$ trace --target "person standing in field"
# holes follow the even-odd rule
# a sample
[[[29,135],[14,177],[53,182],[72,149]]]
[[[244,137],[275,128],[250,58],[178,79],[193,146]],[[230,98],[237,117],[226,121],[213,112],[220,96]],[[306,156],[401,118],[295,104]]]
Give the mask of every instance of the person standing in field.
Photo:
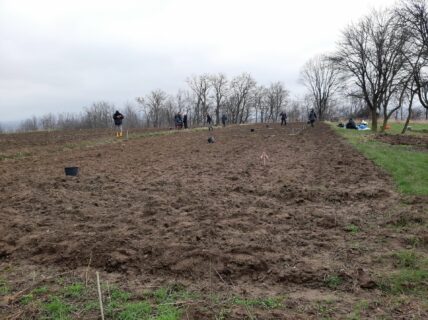
[[[280,113],[281,119],[281,126],[283,125],[285,126],[286,124],[287,116],[285,112],[286,111],[284,111]]]
[[[311,125],[311,127],[314,127],[314,122],[316,121],[317,117],[316,113],[315,113],[314,109],[311,109],[310,114],[309,112],[308,120],[310,121],[308,121]]]
[[[221,118],[222,124],[224,128],[226,125],[227,117],[224,113]]]
[[[122,137],[123,133],[122,132],[122,122],[124,118],[124,117],[117,109],[113,116],[114,122],[116,129],[116,137]]]
[[[209,114],[208,112],[207,114],[207,122],[209,130],[213,130],[212,123],[212,118]]]
[[[188,129],[187,117],[187,113],[186,112],[183,116],[183,121],[184,129]]]

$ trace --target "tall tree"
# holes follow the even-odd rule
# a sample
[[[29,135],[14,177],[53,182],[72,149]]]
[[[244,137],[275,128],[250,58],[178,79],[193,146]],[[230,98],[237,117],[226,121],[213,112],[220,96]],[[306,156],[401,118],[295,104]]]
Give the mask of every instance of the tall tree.
[[[390,87],[397,84],[400,80],[400,72],[405,61],[403,54],[403,49],[406,43],[405,33],[396,22],[394,16],[388,11],[373,11],[371,14],[363,18],[359,23],[351,25],[342,33],[342,38],[339,43],[337,52],[331,57],[331,61],[338,67],[348,79],[358,87],[365,101],[371,112],[372,130],[377,132],[378,117],[382,107],[387,105],[387,94]]]
[[[428,120],[428,78],[426,69],[428,68],[428,3],[424,0],[403,0],[397,8],[396,7],[395,13],[398,18],[402,28],[406,30],[410,36],[408,43],[409,49],[407,57],[408,61],[412,68],[414,82],[416,93],[421,104],[426,110],[426,117]]]
[[[215,105],[216,125],[219,125],[220,121],[220,112],[222,108],[225,104],[225,99],[227,98],[228,92],[228,82],[226,76],[222,73],[220,73],[216,75],[212,75],[210,78],[210,82],[213,89],[213,96],[215,103]]]

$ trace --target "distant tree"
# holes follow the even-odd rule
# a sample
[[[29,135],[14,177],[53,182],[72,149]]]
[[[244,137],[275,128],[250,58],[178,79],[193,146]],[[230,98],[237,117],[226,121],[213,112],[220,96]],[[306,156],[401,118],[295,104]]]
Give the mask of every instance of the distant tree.
[[[45,130],[52,130],[56,129],[57,126],[55,114],[49,113],[44,115],[43,115],[40,120],[40,124],[42,129]]]
[[[155,128],[161,127],[162,119],[163,112],[165,108],[165,103],[168,97],[166,93],[162,89],[158,89],[150,92],[144,99],[140,98],[137,98],[137,102],[142,103],[146,116],[147,122]]]
[[[205,116],[208,111],[208,103],[209,93],[211,86],[210,76],[208,74],[204,74],[199,76],[193,76],[187,79],[187,82],[190,88],[194,93],[196,97],[196,103],[193,116],[196,123],[201,124],[205,123],[206,118]]]
[[[37,116],[32,116],[32,117],[25,120],[20,124],[18,131],[28,132],[32,131],[36,131],[39,129],[38,125],[38,121],[36,117]]]
[[[335,95],[341,87],[341,82],[339,69],[335,68],[331,61],[327,57],[320,55],[322,56],[317,56],[311,59],[306,63],[301,71],[301,77],[303,83],[309,91],[312,97],[318,118],[323,121],[328,112]]]
[[[266,93],[267,104],[269,108],[267,118],[267,120],[274,121],[274,122],[278,121],[279,114],[281,113],[281,110],[285,109],[288,103],[288,99],[289,93],[281,82],[277,82],[271,84],[267,90]]]
[[[225,100],[229,94],[228,81],[225,74],[220,73],[219,74],[210,76],[210,81],[213,91],[213,96],[215,104],[216,125],[219,125],[221,116],[220,113],[225,104]]]
[[[229,116],[229,121],[232,123],[245,123],[248,119],[250,114],[251,98],[251,94],[252,90],[256,88],[256,82],[249,73],[243,73],[235,77],[231,80],[230,87],[230,93],[227,104]]]
[[[268,106],[266,102],[266,88],[263,86],[256,86],[253,91],[253,106],[255,113],[255,121],[256,123],[260,121],[262,124],[265,120],[266,114],[267,114]]]
[[[84,108],[84,112],[83,121],[85,128],[108,128],[113,126],[113,121],[112,117],[115,110],[115,106],[104,101],[103,101],[93,103],[90,107]]]
[[[140,119],[137,108],[130,103],[127,103],[124,108],[121,112],[124,116],[125,118],[126,127],[129,128],[138,128],[142,127],[142,119]]]

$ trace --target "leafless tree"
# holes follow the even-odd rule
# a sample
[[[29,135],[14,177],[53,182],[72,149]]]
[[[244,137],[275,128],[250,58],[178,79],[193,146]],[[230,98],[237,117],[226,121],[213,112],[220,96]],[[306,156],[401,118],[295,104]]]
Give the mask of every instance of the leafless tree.
[[[424,0],[403,0],[397,8],[396,7],[395,13],[398,18],[402,28],[410,34],[408,45],[409,45],[409,51],[407,56],[408,61],[412,68],[416,93],[421,104],[426,110],[426,119],[428,119],[428,76],[425,71],[428,67],[428,3]]]
[[[210,81],[213,91],[213,97],[215,104],[216,125],[219,125],[221,116],[220,113],[225,104],[225,99],[227,98],[228,94],[228,81],[226,75],[222,73],[218,73],[220,74],[210,76]]]
[[[164,112],[165,108],[165,103],[168,97],[166,93],[162,90],[158,89],[150,92],[145,98],[137,98],[137,102],[139,102],[143,107],[148,125],[152,125],[155,128],[160,128],[162,121],[162,116]]]
[[[193,116],[195,122],[199,124],[205,123],[206,118],[205,116],[208,111],[208,105],[209,92],[211,85],[210,77],[208,74],[204,74],[200,76],[193,76],[187,80],[187,82],[190,88],[194,93],[196,97],[196,103]]]
[[[397,23],[393,15],[388,11],[373,11],[371,14],[363,18],[359,23],[351,25],[343,32],[341,40],[339,44],[337,53],[331,57],[331,61],[336,64],[347,78],[351,80],[359,89],[365,101],[371,112],[372,130],[377,131],[378,116],[382,107],[387,104],[387,93],[390,86],[396,85],[400,80],[400,72],[405,62],[403,54],[403,49],[406,43],[406,35]]]
[[[92,107],[84,108],[84,118],[83,120],[85,128],[108,128],[113,126],[113,121],[112,116],[115,110],[115,106],[104,101],[96,102],[90,106]]]
[[[121,112],[124,115],[126,128],[138,128],[142,127],[142,120],[139,115],[138,110],[137,108],[130,103],[126,103],[125,106]]]
[[[325,116],[328,112],[328,110],[331,106],[331,101],[341,86],[340,74],[339,70],[333,66],[332,61],[321,55],[322,56],[317,56],[311,59],[306,63],[301,71],[301,77],[303,83],[309,91],[313,99],[316,112],[320,120],[324,120]]]
[[[56,118],[54,114],[50,113],[49,113],[42,116],[39,122],[40,122],[41,129],[46,130],[53,130],[57,128]]]
[[[32,117],[25,120],[20,124],[18,131],[28,132],[31,131],[36,131],[39,129],[38,122],[36,116],[32,116]]]
[[[250,74],[246,73],[242,73],[241,75],[235,77],[231,80],[230,87],[230,93],[229,98],[227,104],[230,122],[233,123],[243,123],[247,121],[249,117],[250,113],[251,91],[256,87],[256,81],[252,78]]]
[[[256,123],[260,121],[262,123],[264,122],[267,111],[266,94],[266,88],[263,86],[256,86],[253,91],[253,107],[255,114],[255,121]]]
[[[277,83],[272,83],[269,87],[266,92],[266,96],[267,102],[269,108],[267,118],[268,122],[269,121],[277,122],[279,115],[283,109],[287,106],[289,93],[281,82],[275,82]]]

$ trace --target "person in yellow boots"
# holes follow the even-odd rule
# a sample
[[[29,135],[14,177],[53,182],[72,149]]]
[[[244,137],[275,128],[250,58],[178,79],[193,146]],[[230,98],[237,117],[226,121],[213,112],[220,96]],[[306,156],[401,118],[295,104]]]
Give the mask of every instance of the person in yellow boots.
[[[122,137],[122,122],[124,118],[124,117],[117,109],[113,116],[114,121],[116,129],[116,137]]]

